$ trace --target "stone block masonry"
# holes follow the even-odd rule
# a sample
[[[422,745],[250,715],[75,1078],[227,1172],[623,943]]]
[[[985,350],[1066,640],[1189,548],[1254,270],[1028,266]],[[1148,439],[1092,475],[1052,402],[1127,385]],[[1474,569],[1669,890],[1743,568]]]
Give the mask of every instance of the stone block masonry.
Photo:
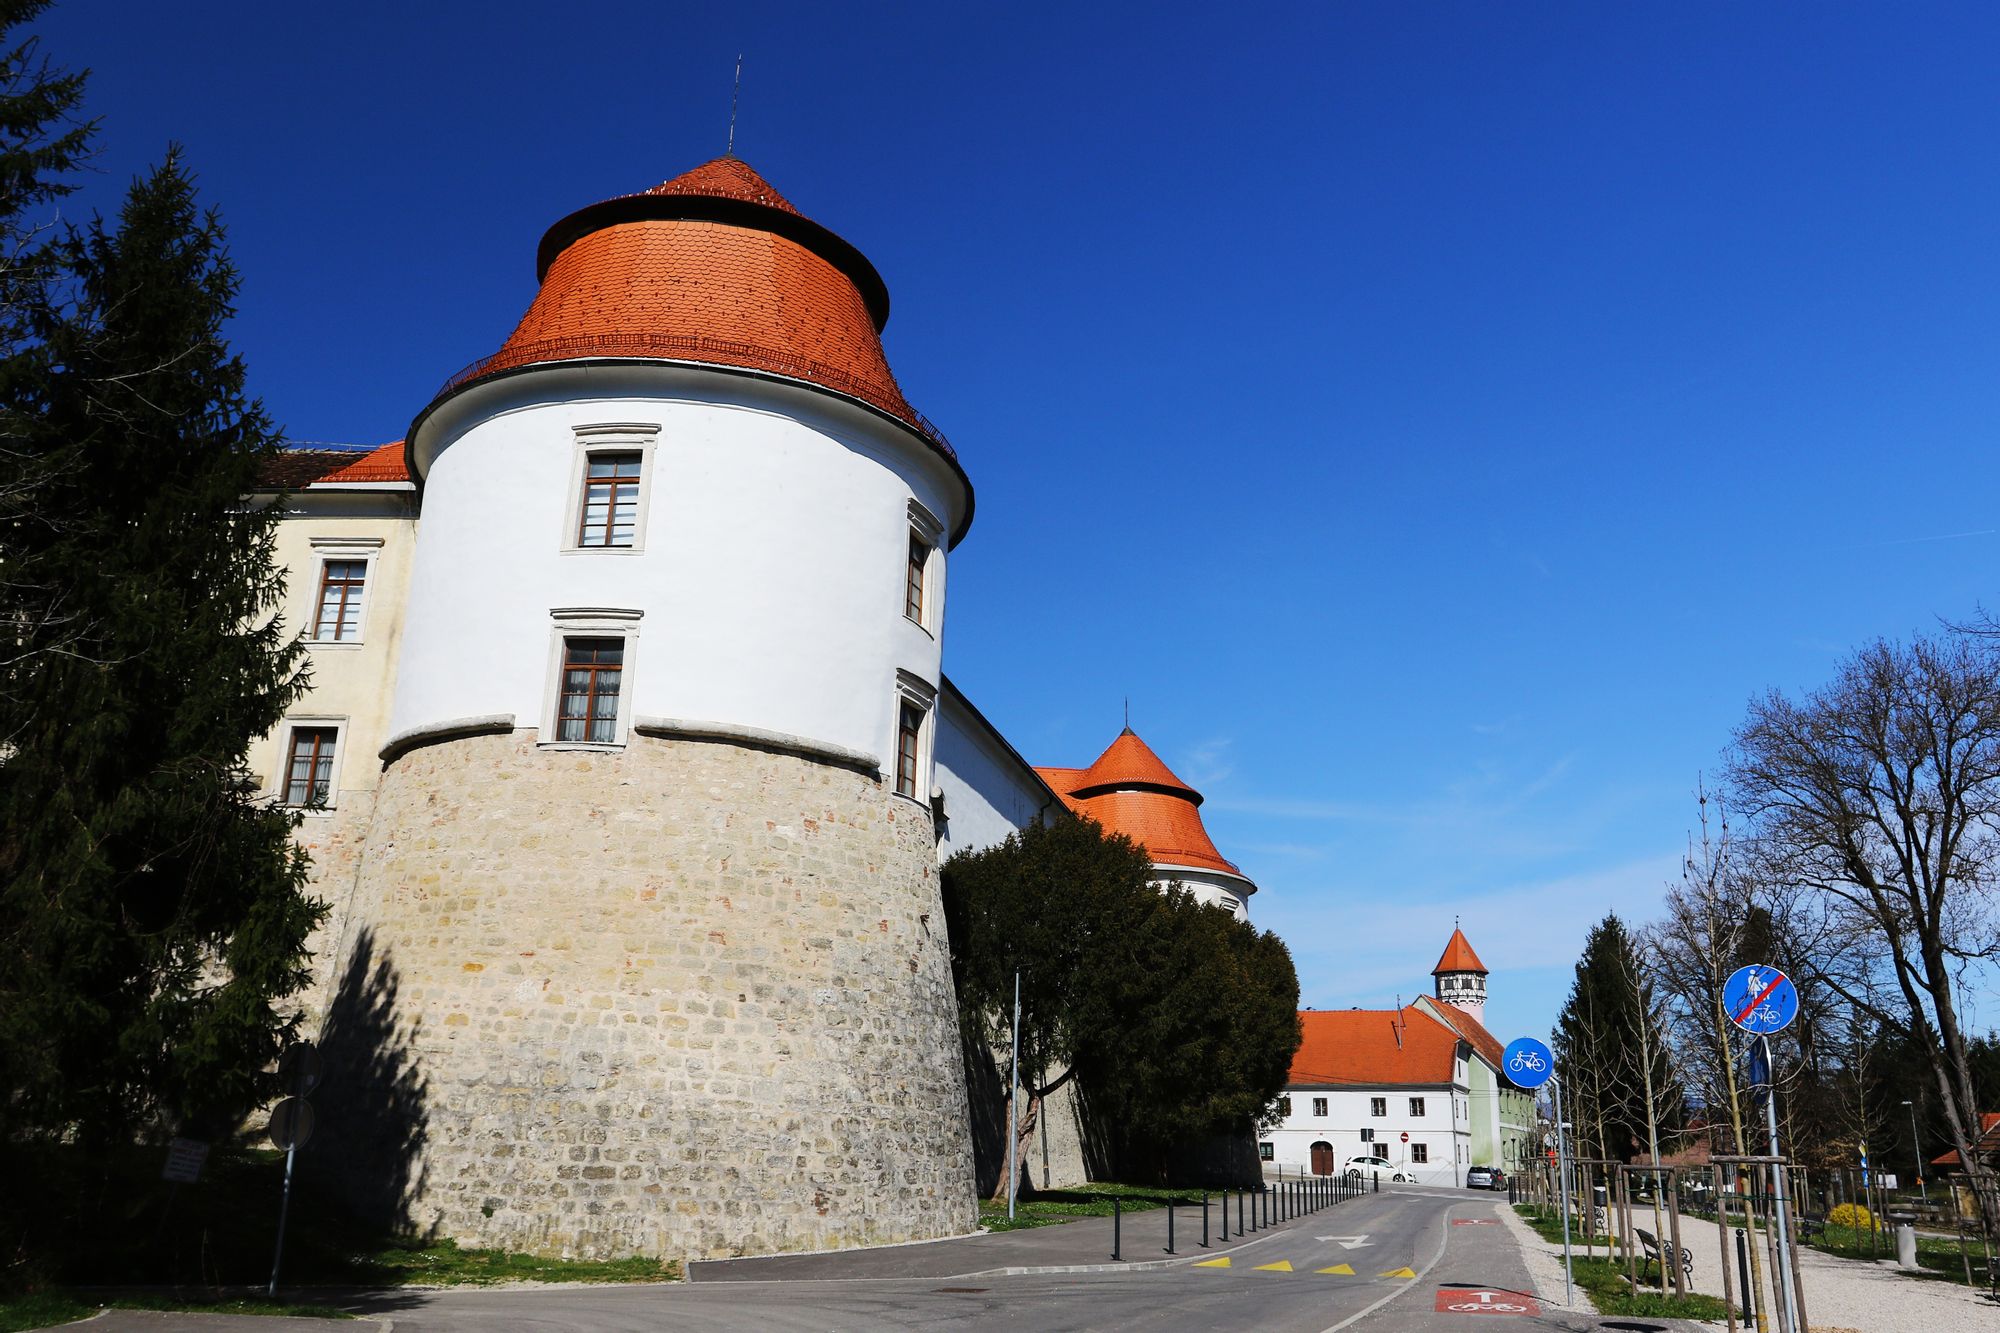
[[[965,1092],[930,812],[855,771],[737,743],[638,737],[615,753],[537,747],[533,731],[458,739],[405,753],[384,771],[359,868],[328,1031],[318,1156],[364,1207],[465,1243],[576,1257],[713,1257],[912,1240],[967,1233],[977,1225]]]

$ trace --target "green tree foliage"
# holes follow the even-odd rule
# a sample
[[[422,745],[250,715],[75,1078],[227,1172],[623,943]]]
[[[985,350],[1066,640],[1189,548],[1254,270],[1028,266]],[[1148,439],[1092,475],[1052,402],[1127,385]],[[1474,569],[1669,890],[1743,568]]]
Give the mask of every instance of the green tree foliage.
[[[70,175],[87,154],[93,125],[78,121],[85,76],[54,69],[39,53],[38,42],[19,30],[47,7],[47,0],[0,0],[0,620],[9,630],[0,641],[0,695],[12,695],[17,664],[60,648],[75,637],[78,620],[61,599],[61,578],[29,555],[39,531],[52,520],[41,504],[42,492],[61,460],[35,444],[35,418],[8,408],[41,376],[43,365],[34,332],[54,299],[51,287],[61,275],[53,203],[74,189]],[[0,746],[10,735],[0,729]]]
[[[238,286],[217,217],[199,210],[194,183],[177,153],[131,188],[114,227],[99,220],[63,239],[57,254],[72,283],[68,306],[36,315],[37,374],[15,377],[3,407],[49,467],[36,499],[44,521],[11,533],[9,548],[57,575],[77,630],[63,648],[15,663],[2,709],[13,748],[0,765],[0,1080],[0,1135],[108,1143],[183,1128],[225,1130],[269,1092],[266,1069],[297,1020],[284,1016],[284,1001],[306,981],[304,941],[323,910],[303,893],[304,859],[291,842],[293,816],[258,802],[243,761],[249,741],[273,727],[302,689],[299,650],[275,616],[283,581],[271,547],[280,510],[244,508],[261,464],[281,446],[260,405],[246,397],[244,368],[222,338]]]
[[[1652,1110],[1663,1135],[1680,1127],[1681,1094],[1660,1034],[1666,1014],[1644,972],[1631,935],[1614,912],[1590,930],[1572,987],[1556,1024],[1554,1049],[1572,1117],[1582,1135],[1600,1156],[1631,1161],[1649,1146],[1647,1066],[1650,1062]]]
[[[1095,1114],[1136,1156],[1215,1132],[1244,1129],[1281,1090],[1299,1040],[1297,977],[1284,943],[1177,889],[1164,893],[1153,887],[1151,860],[1135,843],[1090,821],[1065,817],[1023,829],[996,846],[955,855],[945,864],[943,881],[961,1018],[970,1039],[1005,1056],[1016,969],[1021,973],[1020,1068],[1026,1107],[1016,1126],[1023,1140],[1031,1133],[1042,1099],[1077,1077]]]

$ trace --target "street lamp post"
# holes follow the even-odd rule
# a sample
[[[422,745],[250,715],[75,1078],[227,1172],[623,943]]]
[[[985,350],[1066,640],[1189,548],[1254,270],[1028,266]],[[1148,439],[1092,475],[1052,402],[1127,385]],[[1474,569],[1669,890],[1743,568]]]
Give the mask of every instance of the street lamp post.
[[[1927,1202],[1927,1186],[1924,1179],[1921,1148],[1913,1102],[1906,1098],[1902,1104],[1910,1109],[1913,1153],[1921,1197]]]

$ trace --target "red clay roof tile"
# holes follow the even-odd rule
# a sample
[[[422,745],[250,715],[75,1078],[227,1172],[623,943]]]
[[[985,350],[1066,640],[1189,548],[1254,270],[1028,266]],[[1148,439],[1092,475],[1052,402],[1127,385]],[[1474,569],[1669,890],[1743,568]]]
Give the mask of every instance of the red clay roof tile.
[[[344,467],[316,479],[320,483],[406,482],[412,479],[405,457],[404,441],[398,440],[369,451]]]
[[[1433,975],[1456,972],[1474,972],[1487,975],[1488,970],[1480,960],[1461,931],[1455,928],[1443,954],[1433,971]]]
[[[1383,1086],[1451,1084],[1460,1036],[1421,1008],[1406,1006],[1400,1010],[1366,1010],[1300,1011],[1301,1043],[1293,1059],[1287,1083],[1292,1086]]]
[[[799,216],[799,211],[743,160],[732,155],[726,155],[689,170],[642,193],[646,195],[703,195],[765,205]]]
[[[1197,808],[1202,799],[1200,794],[1179,779],[1129,727],[1086,769],[1037,767],[1036,771],[1074,812],[1098,820],[1109,832],[1125,834],[1146,849],[1155,864],[1214,870],[1241,877],[1241,871],[1219,853],[1206,832]]]
[[[603,357],[689,361],[752,369],[807,382],[866,403],[910,425],[950,458],[949,444],[906,400],[889,367],[879,339],[888,299],[878,275],[858,251],[803,215],[742,160],[724,156],[644,191],[590,206],[556,223],[542,243],[540,291],[500,351],[453,377],[445,392],[490,374],[536,363]]]

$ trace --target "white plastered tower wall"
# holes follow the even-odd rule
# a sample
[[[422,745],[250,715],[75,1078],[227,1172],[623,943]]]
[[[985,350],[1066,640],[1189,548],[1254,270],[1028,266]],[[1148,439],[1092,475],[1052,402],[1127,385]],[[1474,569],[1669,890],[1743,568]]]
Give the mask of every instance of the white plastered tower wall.
[[[891,762],[901,670],[934,694],[939,680],[944,551],[933,552],[929,577],[936,606],[928,629],[903,616],[903,576],[914,502],[948,524],[963,516],[951,473],[879,416],[808,389],[695,366],[555,365],[476,387],[436,412],[412,461],[425,475],[424,537],[410,596],[410,624],[391,725],[397,736],[447,727],[463,719],[511,716],[520,728],[538,727],[554,703],[548,659],[560,612],[584,607],[635,615],[630,716],[730,724],[804,737]],[[620,432],[644,446],[647,470],[638,547],[611,551],[564,549],[574,515],[579,455],[595,439]]]

